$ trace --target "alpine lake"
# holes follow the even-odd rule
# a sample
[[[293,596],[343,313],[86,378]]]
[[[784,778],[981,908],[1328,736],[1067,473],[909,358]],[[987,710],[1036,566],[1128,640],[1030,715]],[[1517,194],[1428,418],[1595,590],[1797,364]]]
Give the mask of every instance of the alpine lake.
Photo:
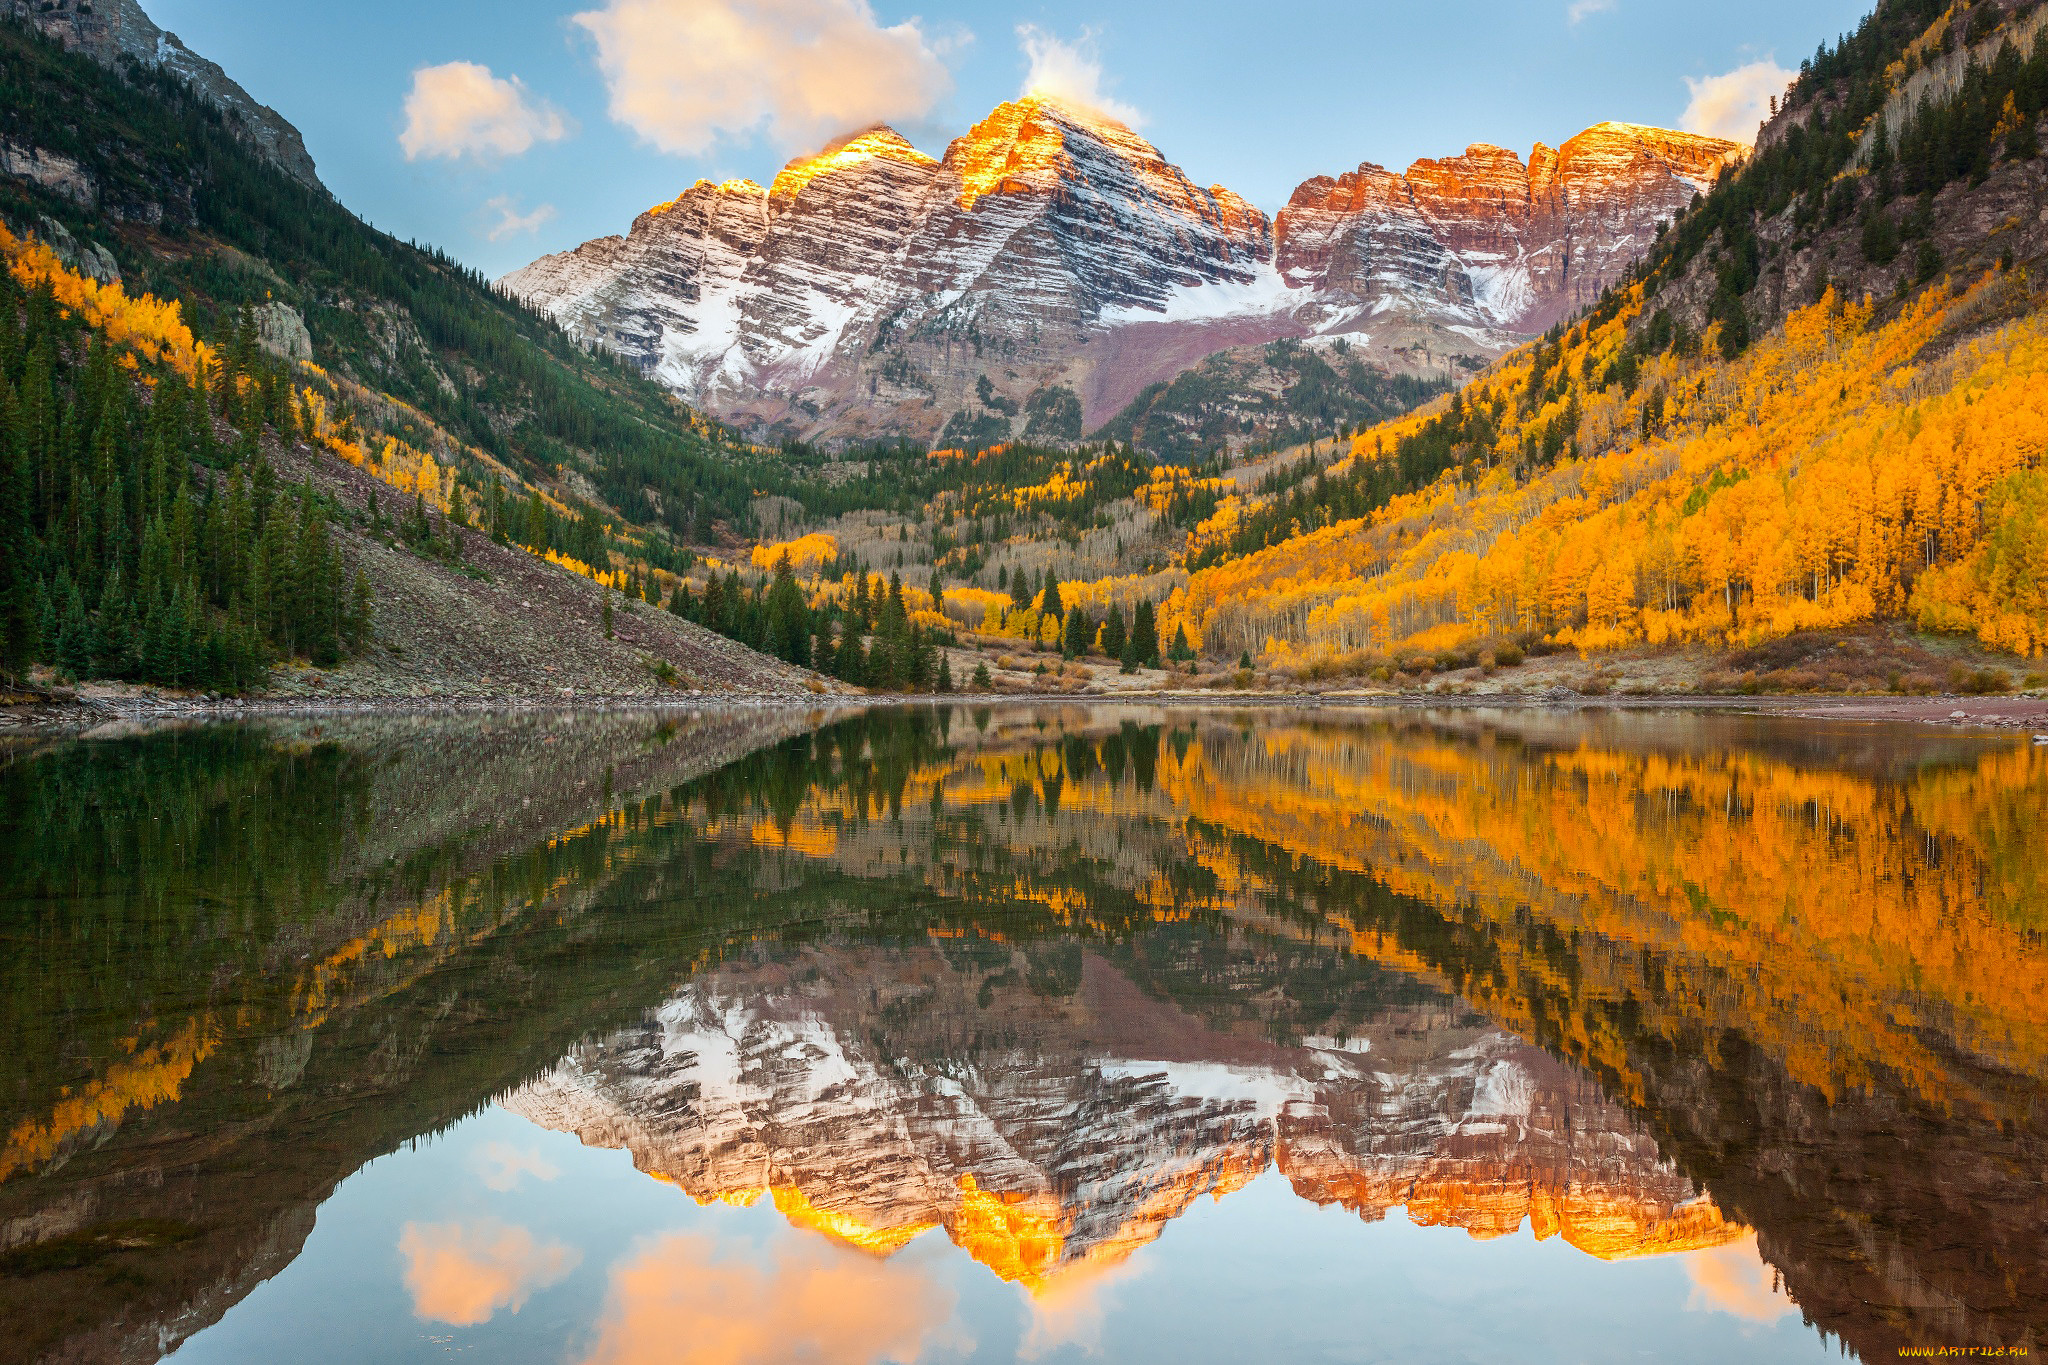
[[[1868,1362],[2048,1351],[2048,750],[2009,736],[1681,712],[1222,709],[1083,705],[293,718],[6,740],[0,759],[0,1357],[27,1362],[822,1362]]]

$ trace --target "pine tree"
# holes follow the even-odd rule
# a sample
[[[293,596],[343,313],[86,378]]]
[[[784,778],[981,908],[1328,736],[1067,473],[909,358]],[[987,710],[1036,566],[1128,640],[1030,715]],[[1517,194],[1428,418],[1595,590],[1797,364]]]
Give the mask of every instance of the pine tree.
[[[950,655],[942,652],[940,660],[937,678],[936,691],[942,694],[952,694],[955,690],[955,684],[950,662]]]
[[[907,639],[905,678],[909,691],[920,693],[931,690],[936,678],[937,651],[922,629],[914,625],[909,628]]]
[[[813,647],[811,666],[813,670],[826,676],[838,677],[839,662],[834,646],[834,622],[828,615],[818,621]]]
[[[1126,623],[1120,604],[1112,604],[1101,632],[1100,642],[1103,654],[1110,659],[1122,661],[1128,641]]]
[[[1042,615],[1046,618],[1056,622],[1061,621],[1066,615],[1059,584],[1048,570],[1048,574],[1043,592]]]
[[[869,681],[869,667],[868,658],[855,623],[849,622],[844,636],[834,654],[834,676],[850,685],[865,686]]]
[[[1067,612],[1062,647],[1064,655],[1069,658],[1077,658],[1087,653],[1093,642],[1095,627],[1091,617],[1083,608],[1076,607]]]
[[[978,661],[970,683],[971,688],[974,692],[983,693],[991,691],[993,687],[992,676],[985,660]]]
[[[767,604],[767,644],[769,653],[799,667],[809,667],[811,628],[808,611],[786,555],[778,560]]]
[[[1137,606],[1131,631],[1131,643],[1136,660],[1141,666],[1156,667],[1160,664],[1160,652],[1156,626],[1155,608],[1148,599],[1140,602]]]
[[[716,572],[711,572],[708,577],[702,601],[699,620],[700,624],[717,633],[724,634],[727,628],[724,581]]]

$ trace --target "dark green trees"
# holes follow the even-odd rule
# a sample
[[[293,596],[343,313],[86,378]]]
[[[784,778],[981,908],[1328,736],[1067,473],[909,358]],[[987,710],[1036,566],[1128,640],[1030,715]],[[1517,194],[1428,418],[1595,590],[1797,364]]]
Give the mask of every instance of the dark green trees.
[[[785,556],[777,565],[766,606],[767,626],[766,652],[800,667],[809,668],[812,662],[811,636],[812,632],[811,613]]]
[[[189,383],[173,370],[142,374],[57,303],[47,286],[30,291],[0,271],[0,664],[16,670],[42,662],[68,674],[237,692],[261,681],[270,658],[297,655],[326,667],[369,642],[371,603],[368,585],[348,572],[329,530],[330,509],[310,486],[281,488],[262,444],[266,428],[288,438],[297,429],[281,367],[260,354],[240,323],[213,372]],[[229,440],[221,440],[215,422],[229,425]]]
[[[1126,622],[1120,605],[1113,604],[1110,608],[1101,632],[1101,648],[1104,655],[1112,659],[1121,660],[1128,640]]]
[[[1076,607],[1067,612],[1062,643],[1063,653],[1070,658],[1078,657],[1089,652],[1094,643],[1095,625],[1089,613],[1084,608]]]
[[[1129,639],[1126,644],[1126,659],[1138,666],[1156,668],[1160,663],[1160,646],[1157,630],[1155,607],[1148,601],[1141,601],[1135,611]]]

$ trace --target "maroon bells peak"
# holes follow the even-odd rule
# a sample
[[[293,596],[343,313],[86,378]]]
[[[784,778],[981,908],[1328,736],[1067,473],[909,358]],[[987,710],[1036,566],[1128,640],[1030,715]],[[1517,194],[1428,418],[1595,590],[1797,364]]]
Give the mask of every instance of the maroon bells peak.
[[[1390,373],[1443,374],[1487,360],[1594,298],[1648,248],[1658,228],[1742,152],[1725,140],[1607,122],[1527,158],[1486,144],[1394,174],[1375,165],[1303,183],[1275,220],[1223,186],[1199,187],[1142,137],[1104,114],[1034,95],[999,107],[933,159],[887,127],[873,128],[790,163],[766,190],[751,181],[701,182],[636,219],[629,232],[534,261],[502,282],[586,341],[618,352],[689,399],[746,428],[838,441],[897,434],[934,439],[950,416],[976,401],[1015,415],[1050,390],[1071,390],[1092,430],[1145,389],[1220,351],[1287,338],[1345,346]]]

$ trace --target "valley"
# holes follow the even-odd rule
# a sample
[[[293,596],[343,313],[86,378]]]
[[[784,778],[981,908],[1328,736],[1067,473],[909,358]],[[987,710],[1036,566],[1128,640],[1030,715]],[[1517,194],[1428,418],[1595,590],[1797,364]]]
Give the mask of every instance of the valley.
[[[616,236],[537,261],[494,286],[443,255],[384,237],[330,198],[276,116],[195,56],[123,67],[170,46],[132,0],[102,13],[69,1],[8,27],[10,156],[0,204],[10,226],[11,505],[26,533],[0,581],[0,657],[31,690],[107,680],[111,699],[253,689],[275,699],[566,699],[677,694],[1130,691],[1535,694],[1970,693],[2048,690],[2039,390],[2048,186],[2036,129],[2048,102],[2048,45],[2034,7],[1984,0],[1966,15],[1890,0],[1775,101],[1755,147],[1609,122],[1526,156],[1480,144],[1458,156],[1308,179],[1273,216],[1219,186],[1199,187],[1139,133],[1100,110],[1047,94],[1006,102],[935,157],[881,126],[791,161],[771,183],[702,181]],[[218,548],[237,482],[299,489],[302,550],[262,549],[260,570]],[[164,416],[162,367],[210,418],[163,428],[191,467],[94,455]],[[193,590],[142,552],[153,519]],[[303,599],[333,627],[291,629]]]

